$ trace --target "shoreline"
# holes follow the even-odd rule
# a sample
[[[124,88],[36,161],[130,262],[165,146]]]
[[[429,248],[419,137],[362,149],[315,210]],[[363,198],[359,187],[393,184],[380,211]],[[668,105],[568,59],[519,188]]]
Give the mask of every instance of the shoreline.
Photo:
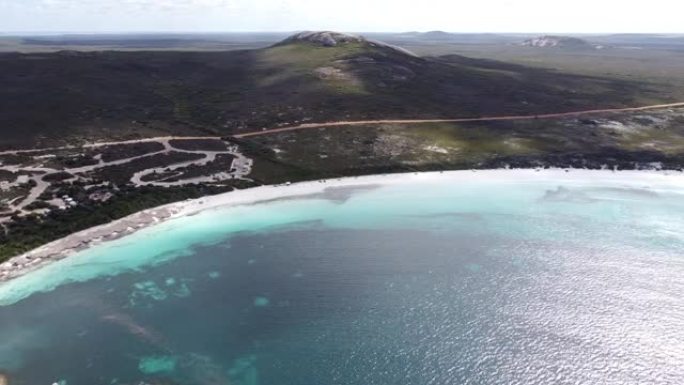
[[[119,239],[148,227],[177,218],[195,215],[201,212],[222,207],[264,203],[281,198],[301,196],[325,192],[326,189],[339,187],[401,184],[442,179],[447,179],[454,182],[484,181],[520,183],[550,179],[566,182],[590,182],[594,181],[630,184],[634,187],[639,187],[648,182],[662,183],[666,181],[684,189],[684,173],[679,171],[629,170],[621,171],[573,169],[555,169],[512,169],[466,170],[392,174],[383,174],[301,182],[291,184],[269,185],[242,190],[236,190],[217,195],[173,203],[141,211],[117,220],[72,234],[10,259],[0,265],[0,284],[28,274],[54,262],[67,258],[82,251]]]

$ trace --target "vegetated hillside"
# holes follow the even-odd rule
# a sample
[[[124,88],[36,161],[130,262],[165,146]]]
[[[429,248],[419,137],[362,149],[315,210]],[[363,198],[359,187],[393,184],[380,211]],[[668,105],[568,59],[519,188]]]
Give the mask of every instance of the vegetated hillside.
[[[597,43],[615,46],[621,46],[629,48],[656,48],[656,47],[673,50],[680,50],[684,49],[684,35],[680,34],[611,34],[613,35],[593,36],[592,35],[591,40]]]
[[[590,118],[571,118],[498,122],[397,124],[321,128],[316,130],[291,131],[240,139],[238,143],[255,161],[251,178],[262,183],[280,183],[288,181],[310,180],[380,173],[505,168],[567,167],[597,169],[653,169],[682,170],[684,166],[684,108],[635,113],[595,115]]]
[[[441,60],[418,57],[402,49],[356,37],[327,32],[300,34],[267,49],[226,52],[63,52],[44,54],[0,54],[0,131],[2,147],[39,146],[77,140],[112,139],[168,134],[228,134],[308,121],[328,121],[358,119],[464,117],[488,115],[538,113],[630,105],[649,91],[636,83],[562,74],[500,63],[467,60]]]
[[[430,46],[444,44],[448,46],[456,44],[480,45],[501,44],[513,44],[518,43],[523,36],[515,34],[477,33],[456,33],[440,31],[430,31],[426,32],[385,33],[369,33],[364,36],[394,44],[404,44],[414,46],[424,44]]]

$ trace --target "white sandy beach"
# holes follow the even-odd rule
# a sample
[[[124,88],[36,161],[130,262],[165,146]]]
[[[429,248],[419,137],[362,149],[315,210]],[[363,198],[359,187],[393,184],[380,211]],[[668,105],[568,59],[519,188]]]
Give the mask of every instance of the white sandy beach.
[[[639,188],[643,187],[684,189],[684,173],[675,171],[642,171],[572,170],[551,169],[545,170],[523,169],[499,169],[494,170],[433,172],[402,174],[389,174],[343,178],[331,180],[304,182],[287,185],[264,186],[245,190],[240,190],[194,200],[175,203],[142,211],[118,220],[73,234],[11,259],[0,265],[0,282],[7,281],[36,270],[52,262],[66,258],[80,251],[133,233],[141,229],[169,220],[196,214],[202,211],[228,206],[245,205],[287,197],[293,197],[324,192],[327,188],[336,187],[428,183],[432,181],[447,181],[459,184],[471,181],[489,181],[519,183],[527,181],[551,180],[568,184],[579,184],[600,182],[622,187]]]

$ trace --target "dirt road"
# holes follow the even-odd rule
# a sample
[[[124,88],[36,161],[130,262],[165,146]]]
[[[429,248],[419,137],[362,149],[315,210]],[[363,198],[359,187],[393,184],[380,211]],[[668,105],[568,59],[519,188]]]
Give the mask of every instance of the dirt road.
[[[515,121],[541,119],[548,119],[610,113],[631,112],[684,107],[684,102],[613,109],[600,109],[532,115],[515,115],[444,119],[391,119],[310,123],[278,128],[266,129],[232,135],[237,138],[243,138],[313,128],[383,124],[408,124],[431,123],[456,123],[502,121]],[[167,136],[165,137],[155,137],[121,141],[98,142],[75,146],[66,146],[43,148],[11,150],[0,151],[0,155],[9,155],[28,154],[39,151],[72,149],[77,148],[94,148],[125,144],[131,144],[151,142],[167,142],[171,140],[199,140],[208,139],[221,140],[220,136]]]
[[[479,122],[502,121],[513,121],[543,119],[550,119],[598,114],[628,112],[635,112],[660,109],[684,107],[684,102],[653,105],[638,107],[623,108],[613,109],[598,109],[546,114],[497,116],[466,118],[442,119],[402,119],[380,120],[350,121],[345,121],[318,123],[309,123],[288,127],[250,132],[234,135],[236,138],[244,138],[305,129],[312,128],[320,128],[346,126],[373,125],[378,124],[407,124],[430,123],[456,123]]]

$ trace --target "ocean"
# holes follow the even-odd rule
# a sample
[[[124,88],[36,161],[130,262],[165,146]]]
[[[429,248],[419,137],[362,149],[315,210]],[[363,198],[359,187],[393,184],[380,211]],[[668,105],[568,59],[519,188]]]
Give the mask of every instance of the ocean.
[[[559,172],[517,178],[512,170],[510,177],[471,178],[445,175],[395,177],[393,184],[378,178],[352,179],[305,194],[283,197],[210,209],[191,216],[173,219],[84,251],[0,286],[0,371],[12,385],[181,384],[186,385],[455,384],[683,384],[684,376],[684,189],[681,175],[673,184],[666,178],[615,177],[607,171],[586,179],[565,177]]]

